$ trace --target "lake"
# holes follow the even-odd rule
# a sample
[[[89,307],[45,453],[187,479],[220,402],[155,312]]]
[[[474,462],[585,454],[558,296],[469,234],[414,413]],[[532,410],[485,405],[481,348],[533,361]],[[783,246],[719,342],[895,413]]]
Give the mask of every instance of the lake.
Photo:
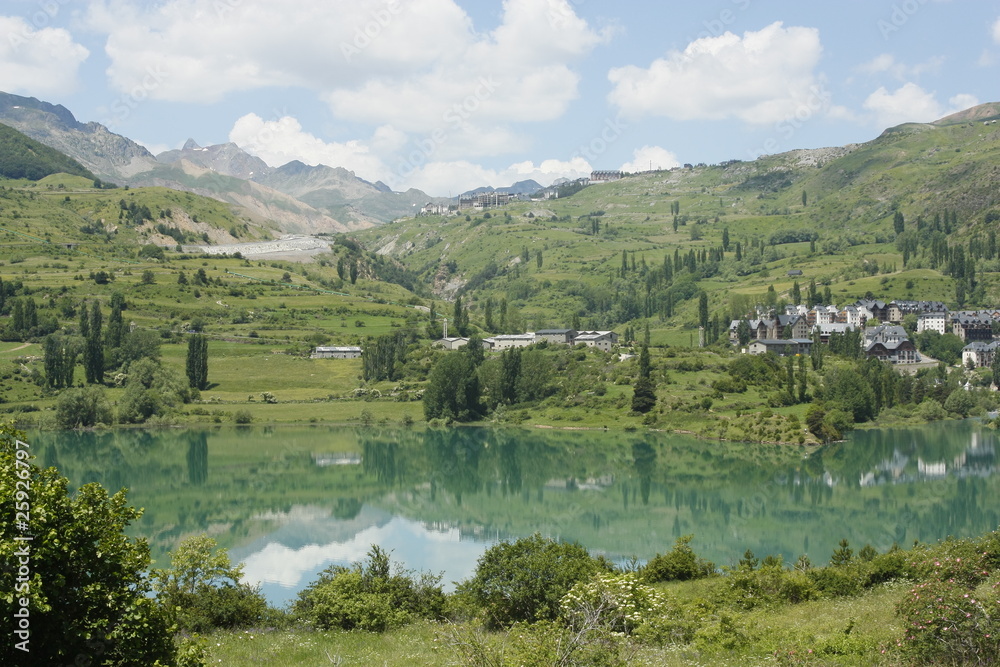
[[[695,552],[721,566],[735,564],[748,547],[757,555],[781,554],[787,563],[806,553],[815,564],[824,564],[843,537],[857,550],[868,543],[882,551],[893,545],[986,533],[1000,524],[1000,491],[996,470],[997,433],[972,420],[852,433],[849,440],[807,454],[799,447],[705,441],[671,434],[476,428],[437,430],[330,427],[230,427],[94,432],[35,432],[28,435],[41,465],[56,465],[75,487],[96,480],[112,491],[128,486],[130,503],[146,511],[129,533],[148,538],[157,566],[168,565],[168,553],[187,535],[206,532],[215,538],[275,605],[290,601],[326,567],[360,561],[372,544],[380,544],[409,569],[443,573],[446,586],[471,575],[482,552],[496,541],[538,533],[579,543],[616,561],[647,558],[670,549],[678,537],[692,533]]]

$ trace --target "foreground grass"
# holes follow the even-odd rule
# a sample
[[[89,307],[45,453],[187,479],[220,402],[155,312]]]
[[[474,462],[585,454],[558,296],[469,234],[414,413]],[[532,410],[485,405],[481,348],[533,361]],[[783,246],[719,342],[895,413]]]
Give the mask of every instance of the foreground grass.
[[[907,664],[893,649],[902,629],[894,613],[895,603],[903,596],[907,586],[892,583],[855,598],[828,599],[792,605],[769,606],[749,612],[726,611],[718,616],[728,618],[692,644],[660,646],[633,644],[628,647],[630,665],[685,667],[700,665],[748,666],[765,664],[852,665],[873,665],[891,667]],[[319,632],[304,629],[216,632],[205,638],[209,665],[272,665],[276,667],[306,665],[384,665],[388,667],[420,665],[463,665],[458,652],[452,647],[456,637],[470,630],[472,625],[421,621],[384,634],[339,631]],[[711,580],[668,585],[663,588],[670,594],[689,599],[711,595],[715,588],[726,585],[725,577]]]

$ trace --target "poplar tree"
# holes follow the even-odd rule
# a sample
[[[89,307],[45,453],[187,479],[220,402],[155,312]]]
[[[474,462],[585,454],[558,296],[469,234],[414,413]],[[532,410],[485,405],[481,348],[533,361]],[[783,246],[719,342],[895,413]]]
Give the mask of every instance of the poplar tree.
[[[208,340],[206,336],[199,334],[189,336],[186,363],[186,373],[190,387],[202,390],[208,387]]]
[[[103,320],[99,302],[94,301],[91,306],[90,318],[88,324],[88,331],[84,351],[84,367],[87,384],[99,383],[103,381],[104,365],[102,328]]]

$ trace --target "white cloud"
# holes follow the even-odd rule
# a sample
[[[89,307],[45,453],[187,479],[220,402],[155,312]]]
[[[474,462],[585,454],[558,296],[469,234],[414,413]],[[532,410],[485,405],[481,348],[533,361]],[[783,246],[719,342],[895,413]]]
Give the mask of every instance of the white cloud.
[[[275,120],[266,121],[252,112],[238,119],[229,133],[229,139],[247,151],[259,157],[272,166],[280,166],[296,159],[311,165],[321,164],[345,168],[368,180],[379,180],[389,170],[364,142],[354,140],[342,143],[327,142],[303,130],[298,120],[288,116]],[[377,133],[376,142],[382,140],[389,134],[389,130],[382,130],[381,134]]]
[[[780,21],[755,32],[749,30],[741,37],[729,32],[717,37],[705,37],[690,43],[683,52],[674,51],[655,61],[647,68],[628,66],[609,70],[609,80],[615,85],[608,98],[628,117],[663,116],[677,120],[737,118],[750,123],[773,123],[793,115],[797,109],[814,97],[818,81],[815,71],[822,51],[818,29],[803,27],[784,27]]]
[[[571,66],[611,34],[592,30],[574,11],[569,0],[505,0],[497,28],[478,33],[466,12],[453,0],[299,0],[277,3],[266,0],[169,0],[149,6],[123,0],[97,0],[89,10],[89,25],[108,34],[105,48],[111,63],[107,71],[112,87],[125,92],[140,84],[152,70],[162,74],[157,86],[147,92],[150,98],[175,101],[217,102],[232,92],[288,86],[310,89],[326,101],[338,119],[385,127],[420,137],[447,132],[437,159],[468,155],[491,155],[523,149],[522,133],[510,131],[510,123],[545,121],[560,117],[578,93],[579,76]]]
[[[874,114],[875,122],[882,127],[890,127],[908,122],[930,122],[978,104],[978,99],[969,94],[959,94],[950,98],[947,106],[937,101],[933,93],[926,91],[916,84],[909,82],[892,92],[881,86],[864,101],[863,107]]]
[[[898,80],[903,81],[915,78],[925,73],[938,73],[945,61],[943,57],[932,57],[925,62],[910,66],[900,62],[891,54],[884,53],[877,56],[872,60],[861,65],[859,69],[863,72],[870,74],[888,73]]]
[[[999,17],[992,27],[992,36],[994,41],[1000,44],[1000,19]]]
[[[651,169],[655,170],[660,169],[670,169],[681,165],[675,154],[659,146],[651,146],[647,145],[633,151],[632,161],[626,163],[621,166],[621,170],[625,172],[643,172]]]
[[[20,17],[0,16],[0,35],[4,36],[0,41],[0,89],[15,93],[24,93],[32,95],[63,94],[70,92],[77,87],[77,73],[79,66],[89,57],[89,51],[83,46],[75,42],[71,34],[64,29],[47,27],[37,30]]]
[[[448,161],[437,159],[431,144],[414,148],[417,144],[404,143],[406,136],[391,126],[378,127],[369,141],[328,142],[304,130],[298,120],[288,116],[273,120],[265,120],[252,112],[238,119],[229,133],[229,139],[275,168],[295,159],[311,165],[321,164],[343,167],[368,180],[382,180],[398,191],[415,187],[436,196],[453,194],[484,185],[506,186],[520,180],[533,179],[546,186],[558,177],[576,178],[590,174],[591,166],[585,159],[578,157],[568,161],[545,160],[537,165],[530,161],[520,162],[503,169],[492,169],[464,160]],[[407,153],[407,147],[414,149],[412,153]]]

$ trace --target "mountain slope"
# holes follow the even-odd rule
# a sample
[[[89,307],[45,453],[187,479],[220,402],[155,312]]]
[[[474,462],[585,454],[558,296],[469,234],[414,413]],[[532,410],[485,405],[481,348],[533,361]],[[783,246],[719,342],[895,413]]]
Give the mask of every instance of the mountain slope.
[[[411,216],[424,204],[434,199],[422,191],[413,189],[403,193],[393,192],[380,183],[374,185],[357,177],[352,171],[339,167],[329,167],[324,165],[310,166],[298,161],[292,161],[261,176],[255,176],[254,181],[290,195],[316,208],[340,219],[372,224],[386,222],[405,216]]]
[[[65,173],[95,180],[94,175],[76,161],[62,153],[30,138],[10,126],[0,124],[0,176],[13,179],[39,180],[52,174]]]
[[[0,92],[0,121],[16,129],[30,137],[75,159],[103,180],[120,181],[149,168],[155,163],[155,159],[149,151],[132,140],[111,132],[103,125],[93,122],[84,124],[77,121],[71,112],[61,105],[54,105],[31,98]]]

